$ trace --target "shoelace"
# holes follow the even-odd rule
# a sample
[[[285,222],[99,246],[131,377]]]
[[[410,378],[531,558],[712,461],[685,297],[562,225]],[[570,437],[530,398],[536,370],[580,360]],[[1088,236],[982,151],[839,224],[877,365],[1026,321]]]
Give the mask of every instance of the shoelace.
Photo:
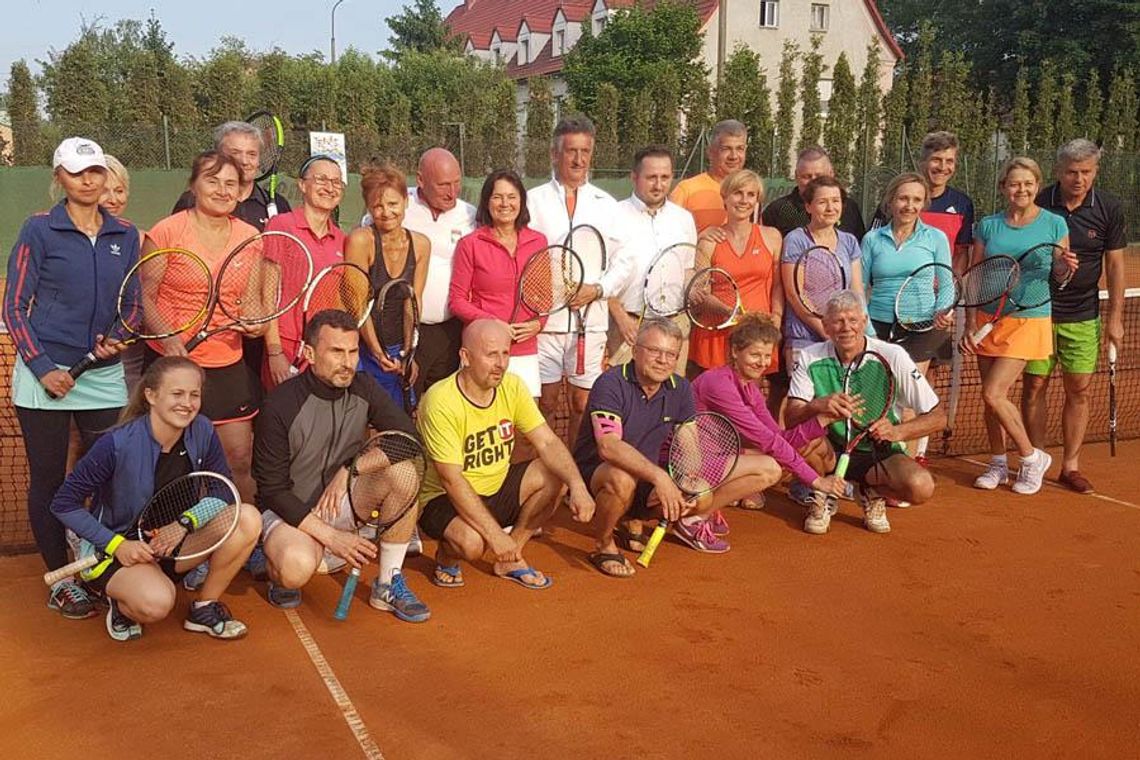
[[[717,540],[709,521],[701,521],[693,534],[695,540],[705,545],[709,545]]]
[[[197,607],[194,611],[207,619],[211,625],[228,620],[232,617],[227,607],[219,601],[213,601],[202,607]]]
[[[113,608],[112,626],[119,629],[128,629],[138,624],[137,622],[123,614],[116,603]]]
[[[718,527],[727,527],[727,521],[723,514],[718,510],[712,514],[708,522],[712,525]]]
[[[72,603],[79,604],[89,601],[88,595],[75,583],[65,583],[57,589],[56,594],[62,595],[64,604]]]
[[[397,573],[392,579],[390,585],[392,596],[401,601],[408,602],[418,601],[414,595],[406,585],[404,581],[401,573]]]

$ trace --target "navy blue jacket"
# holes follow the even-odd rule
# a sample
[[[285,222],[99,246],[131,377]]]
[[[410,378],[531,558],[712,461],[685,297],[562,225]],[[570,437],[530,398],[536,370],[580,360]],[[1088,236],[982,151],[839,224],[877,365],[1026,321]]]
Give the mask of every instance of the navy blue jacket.
[[[161,448],[152,433],[149,413],[103,434],[75,467],[57,491],[51,505],[51,511],[66,526],[101,551],[115,535],[124,533],[135,523],[154,491],[154,474]],[[199,414],[184,432],[183,440],[194,471],[210,471],[230,477],[230,471],[219,440],[209,419]],[[91,510],[84,507],[87,498],[91,498]]]
[[[8,261],[6,290],[4,296],[4,320],[24,363],[39,379],[59,365],[70,366],[82,358],[94,345],[96,336],[106,331],[116,317],[118,292],[126,274],[139,258],[140,236],[135,226],[128,221],[114,217],[101,208],[103,222],[94,243],[73,224],[65,208],[66,201],[61,201],[47,212],[31,216],[25,221]]]

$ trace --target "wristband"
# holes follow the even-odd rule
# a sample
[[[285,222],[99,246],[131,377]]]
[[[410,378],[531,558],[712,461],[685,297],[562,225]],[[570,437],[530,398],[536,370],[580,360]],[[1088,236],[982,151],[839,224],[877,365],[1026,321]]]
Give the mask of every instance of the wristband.
[[[121,535],[116,534],[106,545],[103,551],[104,555],[109,557],[113,557],[116,550],[126,539]]]

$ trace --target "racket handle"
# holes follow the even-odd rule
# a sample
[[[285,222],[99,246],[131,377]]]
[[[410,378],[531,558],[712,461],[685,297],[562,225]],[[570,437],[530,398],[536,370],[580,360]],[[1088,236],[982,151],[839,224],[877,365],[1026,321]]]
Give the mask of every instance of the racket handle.
[[[580,376],[585,374],[585,350],[586,340],[584,335],[579,334],[577,338],[576,353],[577,362],[576,367],[576,375]]]
[[[203,332],[196,335],[185,344],[185,349],[188,355],[209,336]]]
[[[987,322],[971,334],[972,342],[976,345],[980,343],[991,333],[994,328],[994,322]]]
[[[43,579],[46,585],[51,586],[60,581],[75,575],[98,564],[100,559],[96,554],[92,554],[62,567],[44,574]]]
[[[664,538],[668,523],[665,519],[661,519],[654,529],[644,549],[635,562],[643,567],[648,567],[658,547]]]
[[[834,473],[835,476],[841,479],[844,479],[850,463],[850,457],[849,453],[844,452],[839,458]]]
[[[73,380],[77,379],[92,366],[98,361],[93,352],[88,352],[85,356],[73,365],[68,371]],[[45,389],[48,396],[53,399],[57,399],[60,397]]]
[[[1110,341],[1108,344],[1107,353],[1108,363],[1111,365],[1115,365],[1117,361],[1117,350],[1115,344]]]
[[[272,218],[278,215],[278,209],[277,205],[274,201],[270,201],[266,206],[267,212],[267,218]]]
[[[361,573],[360,568],[353,568],[347,579],[343,590],[335,611],[334,616],[335,620],[343,621],[347,618],[354,593],[358,583]]]

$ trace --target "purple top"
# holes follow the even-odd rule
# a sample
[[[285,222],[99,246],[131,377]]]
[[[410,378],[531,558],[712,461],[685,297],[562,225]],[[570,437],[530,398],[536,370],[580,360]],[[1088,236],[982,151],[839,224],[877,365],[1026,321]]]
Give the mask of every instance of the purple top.
[[[783,430],[768,410],[765,397],[756,384],[742,382],[730,366],[722,366],[703,373],[693,381],[692,388],[698,411],[710,411],[720,413],[729,419],[739,432],[746,446],[757,449],[770,456],[802,482],[810,486],[819,475],[796,451],[810,441],[823,436],[826,432],[814,416],[789,430]]]

